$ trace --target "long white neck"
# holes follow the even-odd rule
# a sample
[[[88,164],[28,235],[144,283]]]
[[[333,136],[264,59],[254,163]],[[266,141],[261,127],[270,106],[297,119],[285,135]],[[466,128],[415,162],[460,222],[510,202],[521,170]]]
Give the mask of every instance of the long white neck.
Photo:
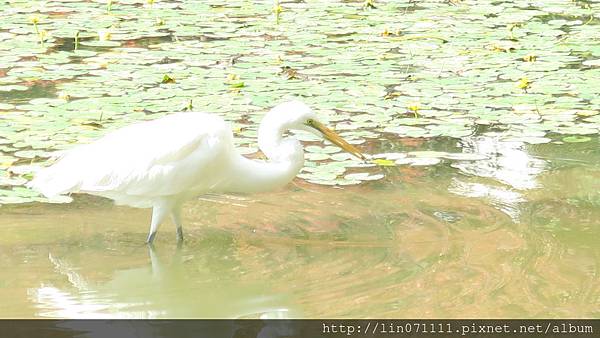
[[[251,160],[239,155],[234,159],[232,183],[227,191],[234,192],[256,192],[273,190],[284,186],[292,180],[298,173],[304,165],[304,155],[301,143],[293,138],[282,137],[289,127],[280,114],[275,114],[272,112],[265,116],[259,128],[258,137],[258,143],[261,150],[267,157],[268,161]]]

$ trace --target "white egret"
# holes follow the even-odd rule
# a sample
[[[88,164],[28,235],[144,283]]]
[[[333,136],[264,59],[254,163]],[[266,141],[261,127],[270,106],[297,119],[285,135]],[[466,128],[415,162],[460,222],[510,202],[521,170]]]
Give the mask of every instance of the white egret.
[[[290,182],[303,167],[304,157],[302,145],[296,139],[283,136],[287,130],[306,130],[324,137],[350,153],[364,160],[360,151],[318,121],[315,113],[303,102],[292,101],[280,104],[267,113],[261,122],[258,133],[258,145],[269,161],[251,160],[239,154],[234,147],[232,131],[228,123],[217,115],[195,112],[173,114],[154,120],[137,123],[112,132],[92,143],[78,146],[64,153],[55,164],[38,172],[29,186],[49,197],[69,193],[84,193],[111,198],[118,204],[144,208],[153,208],[149,234],[146,242],[152,243],[159,226],[169,213],[176,227],[178,241],[183,239],[180,206],[186,200],[204,193],[239,193],[267,191],[281,187]]]

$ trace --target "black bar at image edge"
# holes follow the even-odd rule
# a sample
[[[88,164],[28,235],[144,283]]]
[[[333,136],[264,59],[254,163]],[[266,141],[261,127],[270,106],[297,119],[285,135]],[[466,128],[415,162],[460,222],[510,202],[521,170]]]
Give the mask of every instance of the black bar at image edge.
[[[541,319],[529,320],[471,320],[467,319],[449,320],[391,320],[387,319],[355,320],[320,319],[316,320],[130,320],[88,320],[2,319],[0,323],[0,337],[21,338],[125,338],[130,337],[143,338],[147,337],[167,338],[305,338],[364,337],[541,337],[600,337],[600,319],[584,320],[580,319],[568,320]]]

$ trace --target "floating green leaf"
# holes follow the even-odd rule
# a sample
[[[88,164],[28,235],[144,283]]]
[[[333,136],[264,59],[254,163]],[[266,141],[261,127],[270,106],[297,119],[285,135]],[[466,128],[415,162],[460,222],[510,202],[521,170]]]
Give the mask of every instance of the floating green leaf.
[[[561,139],[564,140],[562,141],[569,143],[578,143],[587,142],[591,141],[591,138],[587,136],[568,136]]]

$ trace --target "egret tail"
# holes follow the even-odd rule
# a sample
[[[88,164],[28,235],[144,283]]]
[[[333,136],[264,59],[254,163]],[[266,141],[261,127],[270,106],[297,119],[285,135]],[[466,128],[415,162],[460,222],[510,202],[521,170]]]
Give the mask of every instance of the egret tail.
[[[55,165],[50,167],[42,169],[36,173],[35,178],[27,184],[27,187],[38,191],[48,198],[54,197],[76,191],[80,185],[80,180],[68,170],[64,170],[63,166]]]

